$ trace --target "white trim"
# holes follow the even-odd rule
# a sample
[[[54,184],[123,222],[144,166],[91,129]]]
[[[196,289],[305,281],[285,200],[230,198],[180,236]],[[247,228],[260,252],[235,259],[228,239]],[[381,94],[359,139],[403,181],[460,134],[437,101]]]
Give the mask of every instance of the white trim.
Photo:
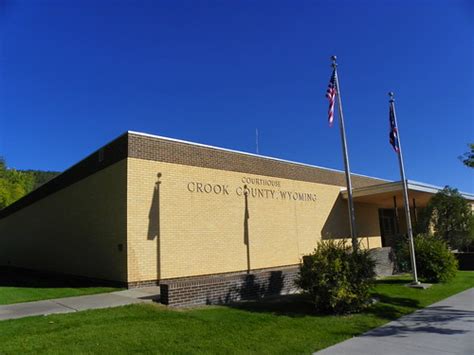
[[[367,196],[375,194],[398,191],[402,188],[400,181],[394,181],[396,182],[391,182],[383,184],[372,185],[367,187],[355,188],[353,190],[353,197],[358,197]],[[347,189],[343,188],[341,192],[343,197],[347,198]]]
[[[370,195],[398,191],[402,190],[402,185],[401,181],[395,181],[389,183],[373,185],[366,187],[357,188],[353,189],[353,196],[356,197],[368,196]],[[408,189],[413,191],[430,193],[435,194],[442,190],[443,188],[438,186],[422,183],[417,181],[407,180]],[[469,200],[474,201],[474,194],[467,193],[463,192],[459,192],[463,198]],[[347,189],[344,188],[340,190],[344,198],[347,198]]]
[[[430,188],[437,191],[436,192],[443,190],[444,187],[436,186],[438,185],[427,184],[425,183],[412,180],[408,180],[408,184],[416,185],[421,186],[426,188]],[[474,201],[474,194],[461,191],[459,191],[460,194],[467,199],[473,199]]]
[[[303,163],[288,160],[267,156],[235,150],[224,148],[198,143],[177,139],[156,135],[133,131],[127,131],[127,133],[147,137],[160,139],[174,142],[181,143],[207,148],[219,150],[228,152],[250,156],[259,158],[272,160],[287,163],[326,170],[332,171],[340,173],[344,173],[344,171],[336,169],[324,167]],[[351,172],[351,176],[352,175],[384,181],[391,182],[391,180],[384,179],[361,174]]]

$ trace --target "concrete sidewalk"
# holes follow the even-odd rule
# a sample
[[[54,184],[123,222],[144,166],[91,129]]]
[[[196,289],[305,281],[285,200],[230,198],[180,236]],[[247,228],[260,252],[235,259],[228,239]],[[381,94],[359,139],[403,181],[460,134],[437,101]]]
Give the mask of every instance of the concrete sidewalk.
[[[384,326],[370,331],[362,335],[340,343],[316,353],[320,355],[331,355],[348,354],[355,355],[362,354],[366,355],[379,354],[388,355],[397,354],[428,354],[432,355],[443,354],[474,354],[474,288],[470,289],[389,323]]]
[[[71,297],[31,302],[20,303],[0,306],[0,320],[14,319],[32,316],[45,315],[59,313],[70,313],[84,310],[114,307],[132,304],[150,302],[159,297],[159,287],[147,287],[144,288],[120,291],[109,293]]]

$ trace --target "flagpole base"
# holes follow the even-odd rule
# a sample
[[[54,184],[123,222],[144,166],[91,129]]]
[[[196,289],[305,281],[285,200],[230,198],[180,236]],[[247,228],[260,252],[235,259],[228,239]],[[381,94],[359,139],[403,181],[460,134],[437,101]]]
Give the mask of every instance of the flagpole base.
[[[424,283],[420,283],[419,281],[417,282],[413,282],[405,285],[406,287],[418,289],[427,289],[431,287],[432,285],[433,284]]]

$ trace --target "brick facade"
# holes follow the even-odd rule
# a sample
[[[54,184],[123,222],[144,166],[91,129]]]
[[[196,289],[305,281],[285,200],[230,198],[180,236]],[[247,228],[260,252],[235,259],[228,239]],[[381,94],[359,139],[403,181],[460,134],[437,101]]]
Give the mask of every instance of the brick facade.
[[[279,160],[261,156],[231,151],[188,143],[169,140],[148,136],[129,133],[129,150],[128,157],[132,158],[208,168],[212,169],[245,173],[302,181],[341,186],[346,186],[344,172]],[[354,188],[368,186],[382,183],[387,181],[378,179],[352,174],[352,183]]]
[[[340,198],[340,187],[336,186],[278,178],[279,187],[274,189],[277,196],[267,198],[249,196],[247,200],[244,195],[236,193],[245,185],[241,180],[247,177],[266,179],[265,176],[153,161],[134,158],[128,158],[127,197],[127,234],[128,276],[129,282],[134,282],[244,271],[298,264],[302,255],[311,252],[320,240],[343,238],[349,236],[349,226],[347,222],[347,202]],[[356,204],[360,241],[364,247],[373,248],[380,246],[380,236],[377,210],[375,206]],[[191,183],[200,182],[217,186],[227,186],[228,194],[222,194],[189,191],[187,184]],[[317,196],[317,201],[302,201],[283,199],[279,196],[281,191],[306,192]]]
[[[6,265],[78,275],[124,283],[131,287],[154,285],[163,280],[221,274],[238,273],[250,270],[250,276],[225,281],[224,292],[206,278],[205,284],[221,297],[239,298],[238,292],[229,288],[248,285],[252,276],[260,286],[255,292],[273,292],[272,275],[261,276],[253,271],[298,264],[303,255],[312,251],[320,240],[346,238],[349,234],[347,219],[347,203],[339,194],[345,181],[343,172],[222,149],[141,134],[128,132],[81,161],[54,179],[0,212],[0,265]],[[376,205],[355,204],[359,237],[364,248],[380,247],[380,231]],[[379,184],[381,180],[353,174],[354,187]],[[217,187],[220,193],[197,189],[198,184]],[[274,182],[276,186],[262,186],[244,179]],[[282,273],[284,282],[290,282],[292,276]],[[173,298],[174,286],[169,286],[169,297]],[[244,187],[255,192],[244,195]],[[208,302],[216,302],[213,295]]]
[[[6,208],[0,210],[0,219],[58,191],[128,157],[148,160],[165,162],[230,171],[243,172],[276,177],[341,186],[345,186],[345,180],[343,172],[263,157],[185,142],[130,132],[126,132],[68,169],[52,180]],[[384,180],[352,174],[353,188],[368,186],[385,182]]]
[[[262,270],[253,270],[249,273],[245,273],[225,275],[213,275],[202,277],[196,277],[192,278],[163,280],[160,284],[160,302],[168,306],[179,307],[216,304],[225,304],[238,301],[256,299],[266,297],[271,295],[286,294],[298,291],[295,283],[298,273],[298,266],[291,266],[276,269]]]
[[[126,218],[127,214],[126,195],[127,161],[122,160],[50,195],[26,206],[0,219],[0,265],[89,277],[127,283],[127,253]]]

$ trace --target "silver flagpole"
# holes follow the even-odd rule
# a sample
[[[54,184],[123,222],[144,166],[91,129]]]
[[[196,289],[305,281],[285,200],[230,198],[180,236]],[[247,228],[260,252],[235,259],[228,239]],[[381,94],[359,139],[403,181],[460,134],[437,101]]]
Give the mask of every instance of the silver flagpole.
[[[418,281],[415,254],[413,238],[413,234],[410,211],[408,195],[407,181],[405,176],[405,172],[403,160],[402,148],[401,144],[400,137],[396,115],[394,100],[394,92],[389,92],[390,100],[390,107],[393,113],[394,122],[397,129],[398,152],[398,156],[401,178],[403,186],[404,202],[408,235],[409,239],[409,245],[413,278],[413,284],[418,285],[421,283]]]
[[[358,250],[358,243],[356,233],[356,229],[355,216],[352,193],[352,187],[348,154],[346,137],[345,130],[343,113],[341,95],[337,71],[336,55],[331,57],[332,62],[332,66],[334,70],[335,76],[335,81],[338,100],[339,119],[343,153],[345,169],[345,173],[347,189],[348,193],[348,207],[350,219],[350,229],[353,251]]]

